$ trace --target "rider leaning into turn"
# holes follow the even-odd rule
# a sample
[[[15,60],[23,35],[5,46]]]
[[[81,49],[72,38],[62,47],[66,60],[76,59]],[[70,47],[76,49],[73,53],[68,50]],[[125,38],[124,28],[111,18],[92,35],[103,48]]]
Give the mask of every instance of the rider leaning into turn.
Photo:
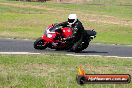
[[[73,34],[69,37],[65,39],[62,39],[68,41],[73,41],[74,44],[72,48],[73,51],[76,50],[76,49],[80,43],[81,43],[83,38],[84,28],[82,24],[78,19],[76,14],[70,14],[68,17],[68,21],[63,22],[58,24],[59,26],[66,27],[71,27],[72,29]]]

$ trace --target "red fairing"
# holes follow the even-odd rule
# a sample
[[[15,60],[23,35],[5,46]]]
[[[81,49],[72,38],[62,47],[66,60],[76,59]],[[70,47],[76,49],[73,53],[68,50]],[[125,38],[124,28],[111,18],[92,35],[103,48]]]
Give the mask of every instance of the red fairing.
[[[71,34],[72,36],[72,29],[67,27],[63,28],[60,29],[63,31],[59,31],[59,28],[57,31],[57,28],[54,28],[53,30],[54,25],[51,25],[47,27],[46,34],[43,35],[42,38],[44,40],[44,44],[52,44],[53,43],[54,44],[59,42],[59,43],[62,42],[61,38],[66,38],[70,36]],[[61,48],[62,49],[68,46],[66,44],[64,41],[63,43],[61,43],[61,46],[57,46],[53,45],[49,47],[52,47],[52,49],[55,48],[53,49]],[[51,28],[52,28],[52,29],[51,30]],[[57,36],[58,36],[58,37],[57,38]],[[59,37],[60,36],[62,37]]]
[[[42,38],[44,40],[48,43],[48,42],[52,42],[54,41],[50,38],[47,38],[46,35],[43,35]]]
[[[67,27],[63,28],[62,27],[62,32],[63,30],[62,35],[64,38],[70,37],[68,36],[72,35],[72,29]]]

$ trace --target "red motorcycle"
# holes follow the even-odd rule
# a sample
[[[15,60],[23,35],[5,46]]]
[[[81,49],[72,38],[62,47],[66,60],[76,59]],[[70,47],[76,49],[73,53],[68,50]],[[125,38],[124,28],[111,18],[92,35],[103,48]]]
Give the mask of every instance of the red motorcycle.
[[[47,48],[47,47],[52,49],[61,50],[73,50],[71,49],[74,44],[74,43],[71,42],[73,41],[63,41],[63,38],[68,38],[71,34],[72,36],[72,28],[68,27],[61,28],[61,26],[57,25],[51,25],[47,27],[43,36],[37,39],[34,43],[34,47],[35,49],[39,49],[42,50]],[[92,39],[95,37],[96,37],[96,32],[93,30],[85,30],[84,36],[85,36],[83,39],[82,43],[80,44],[79,45],[77,49],[74,51],[77,52],[81,51],[87,48],[89,44],[89,43],[91,40]]]

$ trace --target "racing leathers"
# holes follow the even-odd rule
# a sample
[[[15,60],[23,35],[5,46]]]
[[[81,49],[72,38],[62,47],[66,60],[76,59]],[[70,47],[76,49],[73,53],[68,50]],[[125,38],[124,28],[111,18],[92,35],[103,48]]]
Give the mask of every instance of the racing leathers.
[[[71,27],[72,29],[72,35],[67,38],[66,37],[66,41],[72,41],[73,45],[71,49],[71,50],[75,51],[76,49],[77,47],[78,49],[78,45],[81,43],[82,43],[84,31],[84,28],[82,24],[78,19],[75,23],[70,26],[69,25],[68,21],[63,22],[58,24],[59,26],[66,27]]]

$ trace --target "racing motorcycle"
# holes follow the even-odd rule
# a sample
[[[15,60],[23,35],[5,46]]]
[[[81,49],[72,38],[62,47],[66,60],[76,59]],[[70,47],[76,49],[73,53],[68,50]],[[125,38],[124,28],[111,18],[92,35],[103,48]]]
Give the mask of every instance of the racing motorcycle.
[[[59,50],[72,50],[72,46],[75,44],[71,41],[65,41],[62,39],[67,38],[71,35],[72,35],[72,28],[68,27],[66,27],[62,28],[61,26],[52,24],[53,25],[48,26],[45,31],[43,35],[41,36],[43,37],[38,38],[34,43],[34,48],[37,49],[42,50],[48,48]],[[96,32],[93,30],[85,30],[85,31],[82,43],[81,43],[76,47],[79,47],[75,49],[74,52],[79,52],[87,48],[89,44],[89,43],[92,39],[96,37]]]

